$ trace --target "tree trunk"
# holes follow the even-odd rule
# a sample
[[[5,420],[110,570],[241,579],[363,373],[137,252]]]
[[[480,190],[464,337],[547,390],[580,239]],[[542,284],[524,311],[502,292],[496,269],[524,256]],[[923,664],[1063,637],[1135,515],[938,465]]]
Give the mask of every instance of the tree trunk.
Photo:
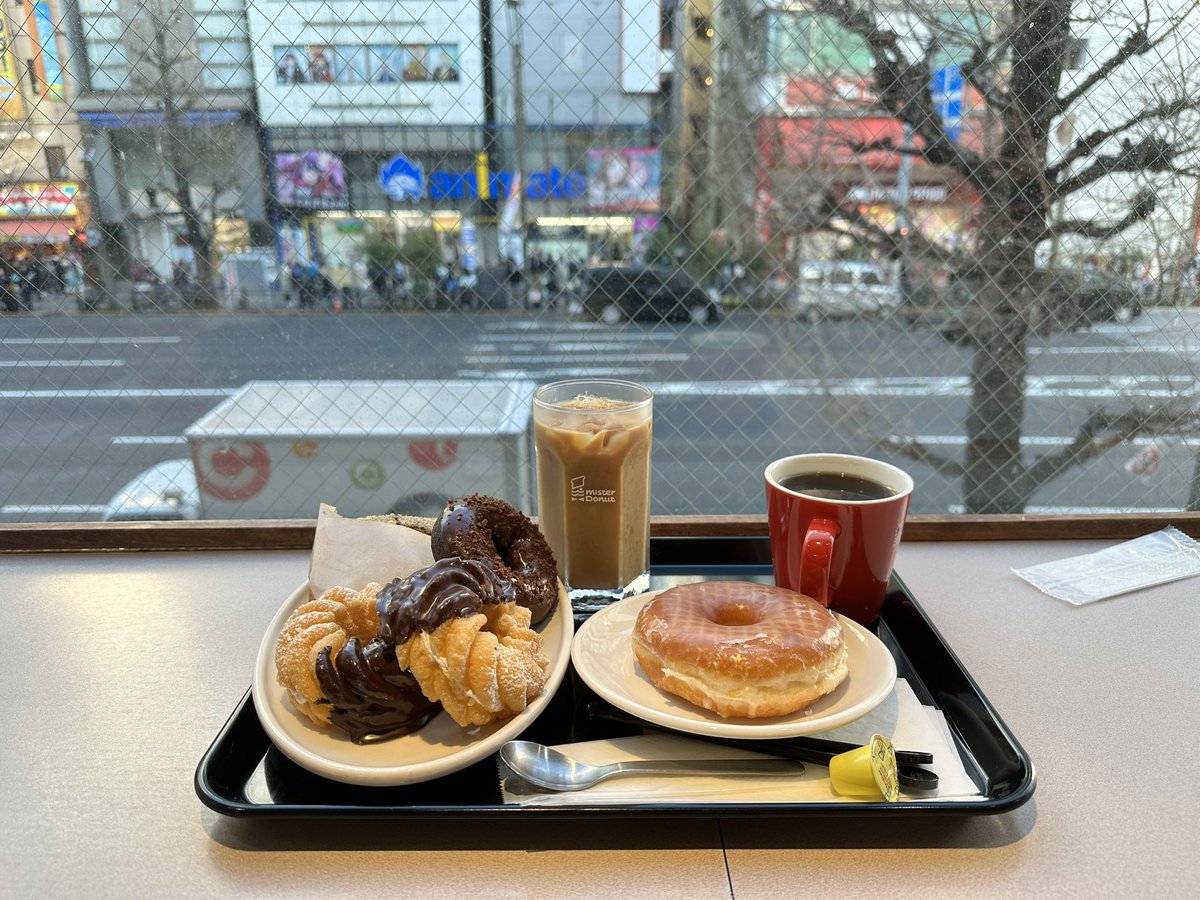
[[[1011,44],[1012,63],[1008,81],[1011,104],[1003,111],[996,184],[982,196],[983,220],[979,237],[978,258],[984,285],[973,299],[976,327],[972,330],[976,345],[971,376],[971,403],[966,422],[966,470],[962,483],[967,513],[1022,513],[1033,487],[1026,482],[1020,443],[1024,417],[1025,379],[1028,369],[1028,335],[1032,309],[1038,299],[1029,282],[1036,263],[1035,251],[1050,213],[1051,194],[1043,174],[1062,66],[1062,54],[1069,31],[1070,0],[1017,0],[1012,6],[1015,22]]]

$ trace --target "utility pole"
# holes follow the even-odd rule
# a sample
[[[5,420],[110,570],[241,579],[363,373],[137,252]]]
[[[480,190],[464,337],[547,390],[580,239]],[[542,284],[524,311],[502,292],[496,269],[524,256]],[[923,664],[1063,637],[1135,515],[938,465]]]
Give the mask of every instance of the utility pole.
[[[489,236],[485,246],[481,240],[481,255],[487,262],[494,262],[498,241],[496,200],[490,188],[492,170],[500,156],[500,147],[496,109],[494,55],[494,33],[491,0],[479,0],[480,30],[483,100],[483,150],[477,159],[476,172],[480,223],[486,226],[481,233]]]

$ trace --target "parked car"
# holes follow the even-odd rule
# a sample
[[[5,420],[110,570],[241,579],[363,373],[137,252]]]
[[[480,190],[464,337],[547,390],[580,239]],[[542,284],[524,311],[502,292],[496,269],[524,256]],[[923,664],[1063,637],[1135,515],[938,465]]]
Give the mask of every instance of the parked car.
[[[1039,269],[1030,274],[1029,283],[1035,298],[1030,310],[1029,321],[1032,332],[1041,337],[1071,331],[1105,321],[1128,322],[1141,315],[1143,295],[1135,285],[1105,273],[1089,270],[1059,270]],[[972,331],[973,320],[981,314],[972,304],[972,299],[982,288],[984,275],[976,269],[952,274],[943,288],[925,284],[903,299],[896,313],[908,324],[933,328],[949,341],[959,342],[967,339]]]
[[[597,266],[583,270],[581,288],[585,313],[607,324],[617,324],[625,320],[654,321],[687,321],[697,324],[707,324],[719,320],[722,314],[718,294],[714,289],[704,288],[685,272],[662,266]]]
[[[896,306],[899,300],[897,289],[880,266],[871,263],[848,261],[804,262],[799,265],[799,275],[791,301],[793,313],[802,318],[832,318],[880,314]]]

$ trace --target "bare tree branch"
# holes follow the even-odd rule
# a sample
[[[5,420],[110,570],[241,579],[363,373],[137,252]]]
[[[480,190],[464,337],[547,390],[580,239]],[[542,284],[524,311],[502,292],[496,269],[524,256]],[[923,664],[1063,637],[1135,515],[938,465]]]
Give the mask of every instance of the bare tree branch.
[[[1159,135],[1148,135],[1136,142],[1123,138],[1118,152],[1096,156],[1092,164],[1058,183],[1053,190],[1053,199],[1063,199],[1111,174],[1122,172],[1174,172],[1173,160],[1181,151],[1170,142]]]
[[[1116,236],[1132,225],[1149,217],[1157,209],[1158,196],[1153,192],[1148,190],[1138,191],[1132,200],[1129,212],[1119,219],[1104,223],[1094,220],[1066,219],[1053,224],[1047,230],[1046,237],[1074,234],[1093,239],[1102,240]]]
[[[1030,494],[1071,468],[1081,466],[1120,444],[1144,434],[1160,435],[1194,429],[1196,425],[1194,412],[1176,409],[1140,409],[1135,407],[1120,413],[1116,413],[1101,409],[1093,411],[1081,426],[1072,442],[1061,451],[1044,455],[1026,469],[1024,476],[1030,486]]]
[[[1121,134],[1138,125],[1151,120],[1163,120],[1175,117],[1189,110],[1200,109],[1200,97],[1189,97],[1181,96],[1144,109],[1120,123],[1108,128],[1098,129],[1075,141],[1060,161],[1046,170],[1047,178],[1053,181],[1075,161],[1090,155],[1106,141]]]
[[[899,435],[888,435],[878,440],[878,445],[882,448],[898,453],[914,461],[930,467],[938,473],[948,478],[961,478],[965,473],[965,469],[958,461],[942,455],[934,451],[926,445],[914,439]]]
[[[934,107],[930,89],[931,74],[927,60],[916,63],[909,61],[901,48],[896,32],[879,28],[872,14],[851,0],[817,0],[811,8],[813,12],[830,16],[843,28],[860,37],[867,43],[873,57],[875,85],[881,104],[907,125],[925,141],[920,156],[933,165],[952,167],[981,191],[991,190],[997,180],[991,164],[979,156],[958,146],[948,136]]]
[[[1128,35],[1117,51],[1092,72],[1076,87],[1056,100],[1058,113],[1064,112],[1097,85],[1110,77],[1114,71],[1133,58],[1147,54],[1176,32],[1189,15],[1200,6],[1200,0],[1193,0],[1188,7],[1172,13],[1171,26],[1152,38],[1149,33],[1151,25],[1151,12],[1149,3],[1144,3],[1144,18]]]

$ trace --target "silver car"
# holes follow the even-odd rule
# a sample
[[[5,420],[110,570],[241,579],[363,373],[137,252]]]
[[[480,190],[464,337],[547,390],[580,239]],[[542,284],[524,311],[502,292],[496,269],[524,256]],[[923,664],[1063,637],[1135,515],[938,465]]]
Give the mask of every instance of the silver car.
[[[883,269],[875,264],[862,262],[836,261],[832,262],[802,262],[799,267],[799,275],[792,299],[792,310],[797,317],[811,319],[877,315],[892,309],[899,303],[899,294],[896,284],[889,279]]]

